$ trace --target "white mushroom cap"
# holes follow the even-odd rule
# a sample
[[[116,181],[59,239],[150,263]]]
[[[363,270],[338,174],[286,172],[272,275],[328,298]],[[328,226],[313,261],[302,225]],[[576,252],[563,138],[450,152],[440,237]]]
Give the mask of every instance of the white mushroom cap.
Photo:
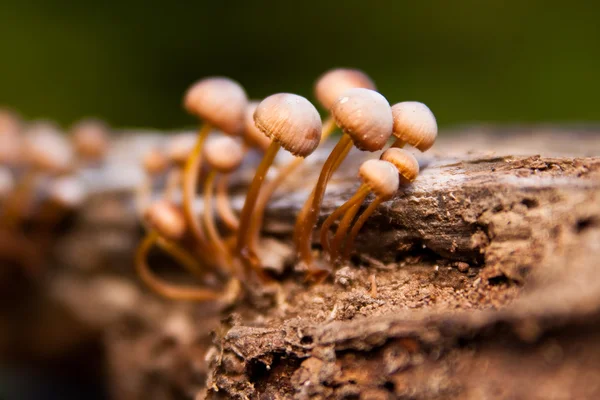
[[[398,138],[423,152],[431,148],[434,143],[437,136],[438,130],[436,119],[434,115],[428,107],[423,103],[412,101],[408,101],[395,104],[392,108],[392,112],[394,120],[394,135]]]
[[[204,154],[209,165],[214,168],[219,172],[224,173],[229,173],[237,169],[242,163],[244,156],[244,151],[240,142],[232,137],[226,136],[218,136],[209,138],[204,146]]]
[[[307,157],[316,149],[320,142],[322,127],[320,115],[314,106],[304,97],[288,93],[279,93],[268,97],[259,104],[254,114],[254,120],[256,125],[263,133],[274,141],[279,142],[283,148],[298,157]]]
[[[243,126],[244,115],[248,101],[246,93],[240,84],[228,78],[222,77],[211,77],[200,80],[189,88],[185,96],[184,105],[187,111],[227,134],[232,135],[237,135],[241,133]]]
[[[337,68],[328,71],[319,77],[315,85],[315,96],[325,109],[329,110],[342,93],[351,88],[364,88],[376,90],[376,86],[369,76],[357,69]]]
[[[341,95],[331,108],[331,112],[338,126],[347,134],[351,136],[355,146],[359,149],[365,151],[376,151],[382,149],[392,134],[393,124],[392,112],[388,101],[379,93],[370,89],[358,88],[354,88],[346,91]]]
[[[271,139],[262,132],[256,125],[254,121],[254,113],[259,103],[258,101],[251,101],[246,109],[244,121],[244,133],[243,137],[246,144],[251,147],[257,147],[263,150],[267,149],[271,143]]]
[[[359,172],[360,179],[378,196],[389,197],[393,196],[397,191],[399,187],[399,175],[395,166],[387,161],[377,160],[372,159],[364,162],[360,167]]]
[[[397,169],[399,173],[406,181],[411,182],[415,180],[419,173],[419,165],[417,160],[412,153],[400,148],[390,148],[381,155],[380,159],[392,163]]]

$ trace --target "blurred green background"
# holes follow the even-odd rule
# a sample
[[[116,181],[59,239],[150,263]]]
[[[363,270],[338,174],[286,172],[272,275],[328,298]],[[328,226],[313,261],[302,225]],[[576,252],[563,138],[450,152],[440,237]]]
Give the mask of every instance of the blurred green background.
[[[275,0],[253,1],[173,1],[160,4],[145,1],[1,0],[0,5],[0,105],[10,105],[29,118],[53,118],[66,125],[83,116],[101,116],[116,126],[174,128],[193,123],[181,108],[181,96],[189,84],[203,76],[216,74],[229,76],[241,82],[252,97],[259,98],[278,91],[296,92],[312,99],[312,85],[317,75],[334,66],[358,67],[370,74],[389,101],[420,100],[431,106],[443,127],[461,122],[600,121],[598,102],[600,61],[600,4],[596,1],[561,1],[439,0],[421,1],[309,0],[298,2]]]

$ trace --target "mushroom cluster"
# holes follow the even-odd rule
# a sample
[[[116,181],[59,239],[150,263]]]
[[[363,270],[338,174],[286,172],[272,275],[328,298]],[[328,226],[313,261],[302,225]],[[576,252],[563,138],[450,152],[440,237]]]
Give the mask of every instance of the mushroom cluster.
[[[392,199],[402,185],[408,185],[418,177],[419,165],[413,154],[402,148],[407,144],[423,152],[432,147],[437,135],[437,123],[431,110],[421,102],[402,102],[392,106],[366,74],[356,69],[334,69],[320,76],[315,85],[315,97],[328,114],[323,121],[311,101],[294,93],[276,93],[260,101],[250,101],[240,83],[224,77],[205,78],[191,86],[184,98],[184,108],[203,122],[193,141],[181,146],[181,152],[152,149],[142,161],[149,179],[140,191],[139,209],[148,233],[139,248],[136,260],[140,277],[156,292],[173,299],[220,300],[231,295],[229,288],[251,287],[256,278],[264,284],[273,284],[273,277],[265,271],[258,249],[265,211],[274,193],[337,128],[343,133],[324,163],[315,186],[297,217],[294,238],[299,263],[305,267],[308,279],[319,281],[326,277],[336,264],[348,261],[361,228],[382,202]],[[362,183],[354,195],[328,217],[321,226],[320,240],[328,267],[316,262],[312,246],[313,232],[318,222],[328,182],[352,148],[368,152],[382,151],[388,142],[392,142],[378,159],[369,159],[360,166],[358,175]],[[152,273],[146,259],[149,251],[154,245],[169,254],[203,283],[208,273],[220,280],[222,288],[184,287],[166,282]],[[262,154],[246,193],[239,215],[231,205],[229,177],[243,165],[253,165],[245,156]],[[157,179],[167,180],[161,195],[152,202],[149,189]],[[291,154],[291,161],[277,164],[275,173],[268,173],[281,149]],[[363,204],[371,193],[375,196],[362,211]],[[181,202],[172,194],[177,188],[181,194]],[[164,177],[170,170],[175,176],[169,179]],[[331,231],[338,220],[337,229],[331,237]]]
[[[57,125],[44,121],[25,122],[14,112],[0,109],[0,237],[5,238],[10,237],[10,245],[0,247],[0,256],[32,270],[37,270],[37,263],[49,247],[55,232],[72,212],[79,208],[88,193],[79,175],[93,171],[103,166],[110,144],[110,128],[101,121],[90,119],[83,120],[74,124],[66,135]]]

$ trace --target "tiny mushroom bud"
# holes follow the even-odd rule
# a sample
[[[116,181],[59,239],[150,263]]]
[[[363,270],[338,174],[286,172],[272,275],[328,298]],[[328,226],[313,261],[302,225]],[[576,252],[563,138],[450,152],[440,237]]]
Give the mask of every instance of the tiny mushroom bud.
[[[71,132],[75,150],[82,159],[93,162],[99,162],[103,160],[108,150],[109,144],[109,130],[107,125],[101,121],[92,119],[88,119],[79,122],[72,127]]]
[[[363,88],[353,88],[344,92],[333,105],[331,109],[332,114],[338,126],[343,130],[344,134],[330,154],[322,169],[317,183],[311,195],[305,204],[297,219],[294,236],[297,249],[303,263],[308,269],[309,275],[321,275],[323,271],[318,271],[313,265],[313,258],[311,248],[312,231],[318,219],[327,184],[333,173],[344,159],[350,150],[354,146],[361,150],[372,151],[380,150],[392,134],[393,120],[390,105],[382,95],[372,90]]]
[[[244,126],[244,117],[248,103],[246,93],[240,84],[228,78],[220,77],[213,77],[203,79],[193,85],[187,92],[184,99],[184,106],[187,111],[205,122],[198,132],[196,144],[186,163],[183,175],[183,210],[191,231],[203,254],[208,254],[210,249],[205,234],[196,218],[193,208],[193,202],[197,189],[199,171],[202,165],[202,150],[205,140],[213,126],[229,135],[237,135],[241,133]]]
[[[435,141],[438,131],[437,123],[434,115],[428,107],[423,103],[412,101],[408,101],[395,104],[392,108],[392,112],[394,120],[394,134],[397,138],[394,147],[402,147],[407,143],[423,152],[431,148]]]
[[[148,207],[145,211],[144,215],[145,219],[151,228],[155,230],[158,234],[172,240],[178,240],[182,238],[186,230],[186,222],[180,210],[176,206],[169,202],[164,200],[159,200]]]
[[[321,119],[315,107],[305,98],[294,94],[280,93],[268,97],[261,102],[254,113],[254,119],[257,127],[272,141],[257,169],[255,176],[250,186],[240,218],[240,224],[238,232],[237,253],[247,267],[253,268],[261,277],[266,278],[258,262],[255,251],[251,248],[252,234],[251,221],[262,183],[280,147],[298,157],[306,157],[312,153],[320,143],[322,129]]]
[[[409,182],[413,182],[417,177],[419,173],[419,165],[417,160],[412,153],[400,148],[391,148],[382,153],[380,159],[392,163],[397,169],[403,180]]]
[[[168,161],[166,155],[162,151],[157,148],[152,148],[142,156],[142,164],[145,171],[147,175],[151,176],[155,176],[164,172],[165,172],[168,167]]]
[[[204,206],[203,219],[208,238],[209,244],[214,250],[216,254],[216,260],[220,268],[226,272],[232,272],[233,268],[233,258],[230,252],[219,233],[215,225],[213,207],[213,200],[214,184],[217,174],[221,174],[221,177],[226,177],[240,166],[244,156],[244,149],[239,141],[229,136],[220,136],[207,140],[204,149],[206,159],[209,165],[212,169],[209,173],[205,182],[204,189]],[[219,195],[218,201],[228,203],[218,209],[225,208],[230,209],[229,201],[226,192]]]
[[[380,160],[369,160],[362,164],[358,173],[365,185],[377,196],[359,217],[351,230],[346,243],[344,254],[344,260],[348,259],[353,248],[355,239],[363,225],[381,203],[391,198],[398,190],[400,181],[398,171],[394,165],[386,161]]]

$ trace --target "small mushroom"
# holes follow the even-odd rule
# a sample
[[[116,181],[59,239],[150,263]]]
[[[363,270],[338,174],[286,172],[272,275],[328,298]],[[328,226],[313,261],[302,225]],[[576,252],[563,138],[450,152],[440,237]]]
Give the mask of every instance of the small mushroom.
[[[244,89],[236,82],[228,78],[220,77],[212,77],[203,79],[196,83],[187,91],[184,101],[184,107],[191,114],[204,121],[204,125],[199,130],[195,147],[186,163],[183,175],[183,208],[186,219],[193,235],[201,251],[205,254],[209,249],[205,235],[194,213],[193,206],[194,197],[196,193],[199,171],[202,165],[202,150],[204,142],[213,126],[228,135],[238,135],[242,132],[244,115],[248,101]]]
[[[204,149],[206,160],[211,169],[206,179],[204,187],[204,207],[203,218],[208,238],[209,243],[216,253],[216,259],[221,269],[231,273],[233,270],[233,259],[231,254],[215,226],[213,204],[214,183],[216,178],[226,177],[240,166],[244,156],[244,150],[242,146],[238,141],[231,137],[225,136],[218,136],[220,137],[210,138],[206,143]],[[224,201],[221,196],[217,201]]]
[[[344,159],[350,150],[354,146],[363,151],[376,151],[381,149],[392,134],[393,120],[390,106],[387,100],[379,93],[369,89],[361,88],[353,88],[344,92],[333,105],[331,109],[332,114],[338,126],[345,132],[326,160],[312,194],[297,218],[294,235],[297,250],[302,262],[308,269],[309,277],[322,275],[323,271],[319,271],[313,264],[313,258],[311,250],[311,243],[312,231],[318,219],[327,184],[335,170]]]
[[[304,158],[311,154],[320,143],[322,128],[321,119],[315,107],[305,98],[294,94],[280,93],[268,97],[261,102],[254,113],[254,119],[257,127],[272,140],[256,172],[247,194],[240,218],[240,222],[236,252],[247,269],[253,268],[259,276],[266,281],[266,276],[260,267],[256,254],[250,246],[252,239],[251,223],[253,214],[263,181],[278,151],[282,147],[296,157]]]
[[[437,123],[434,115],[428,107],[423,103],[412,101],[407,101],[396,104],[392,106],[392,112],[394,120],[394,136],[397,138],[392,147],[402,148],[407,143],[423,152],[431,148],[435,141],[438,131]]]
[[[337,68],[328,71],[319,77],[315,84],[314,93],[317,99],[326,110],[330,110],[336,99],[345,91],[352,88],[364,88],[375,90],[375,85],[371,79],[362,71],[354,69]],[[252,236],[252,244],[253,249],[257,249],[260,236],[260,229],[262,225],[266,208],[271,198],[279,186],[298,168],[302,165],[304,158],[296,158],[280,168],[276,176],[270,181],[266,183],[261,191],[255,210],[251,226]],[[321,144],[334,132],[337,126],[333,118],[329,116],[322,125]]]
[[[166,156],[170,164],[165,184],[163,196],[168,199],[173,199],[180,185],[184,168],[187,161],[194,149],[196,142],[196,134],[182,133],[169,138],[165,150]]]
[[[404,182],[408,183],[412,182],[417,178],[419,171],[419,166],[415,157],[408,151],[398,148],[392,148],[385,151],[381,157],[380,162],[388,163],[394,166],[398,179],[393,182],[391,178],[385,188],[381,185],[379,192],[371,188],[377,195],[375,199],[357,220],[354,225],[350,233],[346,242],[343,260],[348,260],[354,245],[354,241],[360,230],[366,221],[380,203],[387,200],[393,196],[398,189],[400,182]],[[372,172],[365,169],[362,175]],[[388,190],[386,194],[382,192]]]
[[[177,244],[177,241],[182,239],[186,232],[186,222],[182,212],[171,203],[165,200],[161,200],[149,206],[145,213],[146,222],[150,229],[136,251],[135,263],[136,271],[144,283],[157,293],[166,298],[177,300],[207,301],[220,299],[220,291],[209,289],[189,287],[184,287],[166,282],[152,272],[147,262],[147,257],[150,250],[156,245],[175,259],[190,272],[199,278],[203,278],[204,274],[202,267],[197,263],[193,256]]]
[[[139,216],[142,217],[152,197],[152,192],[154,184],[157,178],[164,174],[167,170],[169,166],[168,160],[164,152],[157,148],[152,148],[143,155],[141,163],[146,176],[136,191],[136,208]],[[164,197],[168,200],[168,195]]]
[[[108,126],[102,121],[94,119],[86,119],[75,124],[71,129],[71,135],[74,148],[81,161],[87,164],[97,165],[103,161],[108,151],[109,145],[109,138],[110,134]]]

